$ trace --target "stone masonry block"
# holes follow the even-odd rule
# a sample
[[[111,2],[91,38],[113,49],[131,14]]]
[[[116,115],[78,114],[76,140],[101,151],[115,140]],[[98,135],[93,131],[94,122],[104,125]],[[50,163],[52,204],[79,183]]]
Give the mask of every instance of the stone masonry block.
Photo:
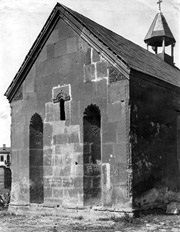
[[[107,77],[108,76],[107,71],[107,63],[105,62],[98,62],[96,63],[97,73],[97,78]]]
[[[100,61],[100,56],[96,50],[94,49],[93,48],[92,55],[92,60],[93,62],[97,62]]]
[[[54,51],[55,53],[54,48],[54,44],[49,44],[51,45],[47,45],[47,57],[48,59],[52,59],[54,56]]]
[[[53,169],[53,176],[56,177],[60,177],[61,175],[61,167],[59,166],[54,166]]]
[[[121,170],[118,164],[118,163],[113,167],[113,171],[112,182],[113,184],[117,184],[126,185],[128,176],[127,170]]]
[[[59,144],[55,145],[55,154],[60,155],[61,153],[61,145],[57,145]]]
[[[78,143],[79,141],[79,136],[77,132],[75,132],[69,135],[69,143]]]
[[[72,101],[71,104],[71,114],[70,112],[71,116],[71,125],[76,125],[80,123],[80,101]]]
[[[52,188],[55,187],[61,188],[62,186],[62,180],[63,182],[62,177],[53,177],[53,179],[51,181],[51,186]]]
[[[54,162],[55,166],[62,166],[63,162],[61,155],[55,155],[54,159],[55,157],[55,162],[54,160],[55,164]]]
[[[60,63],[59,59],[55,58],[57,59],[50,59],[46,60],[43,62],[37,65],[36,72],[36,74],[37,76],[43,78],[41,77],[46,77],[52,74],[55,74],[59,72],[60,68]],[[43,86],[46,85],[45,81],[44,83],[43,81]],[[39,88],[39,86],[36,87]]]
[[[44,177],[48,176],[52,176],[53,172],[53,168],[50,166],[44,166],[43,170],[44,172]]]
[[[54,145],[59,144],[64,144],[68,142],[68,135],[66,134],[60,134],[58,135],[54,135],[53,138],[53,144],[56,144]]]
[[[47,166],[51,166],[52,164],[52,155],[50,154],[44,154],[43,161],[44,165]]]
[[[53,111],[53,103],[51,102],[47,102],[49,103],[45,103],[45,122],[50,122],[54,120]]]
[[[103,124],[102,131],[103,129],[102,134],[102,141],[103,143],[112,142],[116,142],[116,133],[117,123],[108,123],[104,125]]]
[[[44,188],[44,198],[51,198],[52,196],[52,188]]]
[[[108,143],[106,144],[102,144],[102,162],[105,163],[109,163],[110,162],[110,158],[113,153],[113,143]]]
[[[113,152],[115,156],[115,159],[117,162],[127,164],[128,156],[127,146],[127,142],[122,142],[118,144],[114,144],[113,147]]]
[[[60,108],[59,103],[55,103],[53,106],[53,114],[55,123],[61,123],[62,125],[62,122],[59,122],[60,118]],[[58,127],[55,128],[58,129]],[[53,130],[54,132],[54,129]]]
[[[74,151],[77,152],[83,152],[83,144],[81,143],[74,143]]]
[[[110,66],[109,69],[109,81],[110,83],[123,80],[127,78],[118,70],[116,68],[112,66]]]
[[[46,45],[49,44],[53,44],[57,42],[58,42],[59,38],[58,30],[56,29],[54,30],[53,30],[51,34],[46,43]]]
[[[77,166],[76,164],[76,176],[81,176],[82,177],[84,173],[84,170],[83,165],[78,164]]]
[[[74,187],[77,188],[82,188],[83,186],[83,177],[75,177],[73,181],[74,183]]]
[[[126,93],[126,86],[128,85],[128,81],[126,80],[121,80],[121,81],[113,83],[110,85],[109,86],[108,92],[109,94],[109,99],[108,99],[110,103],[117,102],[117,101],[121,101],[121,102],[126,100],[128,97]]]
[[[63,181],[63,187],[65,188],[67,188],[72,187],[70,188],[74,187],[74,185],[73,178],[64,178]]]
[[[64,56],[62,55],[66,54],[67,51],[66,46],[66,40],[62,40],[58,42],[54,45],[54,57]]]
[[[121,116],[121,120],[122,121],[118,122],[117,127],[117,141],[118,143],[125,142],[126,142],[127,139],[128,141],[128,136],[127,138],[128,135],[126,131],[126,123],[125,114],[122,118]]]
[[[88,48],[85,54],[85,65],[87,65],[91,64],[91,48]]]
[[[119,204],[117,203],[123,204],[123,203],[127,202],[128,198],[127,196],[128,196],[127,190],[127,186],[123,186],[119,185],[118,186],[114,186],[113,191],[113,196],[114,204]]]
[[[109,104],[107,105],[107,109],[108,121],[110,122],[114,122],[121,121],[121,113],[122,109],[121,102],[116,102],[113,104]]]
[[[97,82],[95,82],[96,93],[96,97],[105,98],[107,98],[107,80],[105,79],[103,79]]]
[[[44,141],[43,142],[44,146],[51,146],[52,137],[52,133],[53,129],[52,131],[52,125],[48,123],[44,123],[44,128],[43,132],[44,136],[43,135]]]
[[[81,189],[75,188],[77,189],[71,188],[69,189],[68,190],[68,196],[69,194],[70,198],[74,198],[78,199],[78,195],[79,195],[80,193],[81,195],[83,190]]]
[[[47,58],[47,51],[46,46],[44,46],[40,53],[38,57],[38,62],[42,62],[46,60]]]
[[[72,53],[77,51],[78,49],[78,42],[76,37],[71,37],[73,38],[67,38],[66,43],[67,49],[67,53]]]
[[[60,121],[55,121],[52,123],[53,129],[53,135],[64,134],[64,122],[59,120]]]
[[[75,31],[68,25],[67,24],[67,23],[62,20],[60,20],[56,26],[56,28],[59,32],[59,40],[63,40],[67,38],[75,37],[77,35]]]
[[[72,166],[69,165],[65,166],[65,167],[61,169],[60,176],[70,176],[71,171],[71,167]]]
[[[53,188],[52,190],[52,194],[54,198],[63,198],[63,189],[59,188]]]
[[[85,65],[84,68],[84,74],[85,76],[84,77],[85,81],[90,81],[95,79],[95,68],[94,64],[88,64],[90,65]]]

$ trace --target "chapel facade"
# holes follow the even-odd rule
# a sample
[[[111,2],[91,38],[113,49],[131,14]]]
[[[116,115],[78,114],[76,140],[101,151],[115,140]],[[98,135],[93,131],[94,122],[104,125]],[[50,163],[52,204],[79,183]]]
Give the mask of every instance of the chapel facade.
[[[10,210],[26,209],[36,205],[46,208],[85,208],[92,207],[96,209],[132,212],[136,209],[141,209],[147,202],[143,201],[143,194],[156,186],[162,186],[179,192],[180,184],[180,156],[179,152],[180,124],[180,70],[174,66],[171,53],[170,63],[165,55],[159,56],[144,49],[63,5],[57,4],[53,10],[41,32],[30,50],[18,72],[5,94],[10,102],[12,122],[11,128],[12,166],[12,184]],[[156,52],[158,46],[174,45],[175,39],[169,38],[166,29],[164,34],[152,26],[145,39],[148,46],[155,46]],[[164,22],[161,12],[154,24],[159,23],[163,28]]]

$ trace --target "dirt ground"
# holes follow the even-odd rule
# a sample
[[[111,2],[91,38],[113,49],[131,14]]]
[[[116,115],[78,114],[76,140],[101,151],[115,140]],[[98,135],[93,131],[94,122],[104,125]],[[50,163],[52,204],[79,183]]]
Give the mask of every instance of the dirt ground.
[[[137,218],[123,217],[125,218],[102,218],[95,220],[86,219],[82,216],[74,217],[74,218],[51,216],[21,216],[11,215],[6,211],[2,210],[4,211],[0,211],[0,232],[72,232],[70,231],[79,232],[83,231],[90,232],[148,232],[152,231],[171,232],[180,232],[180,215],[159,215],[155,214],[147,215],[142,215]]]

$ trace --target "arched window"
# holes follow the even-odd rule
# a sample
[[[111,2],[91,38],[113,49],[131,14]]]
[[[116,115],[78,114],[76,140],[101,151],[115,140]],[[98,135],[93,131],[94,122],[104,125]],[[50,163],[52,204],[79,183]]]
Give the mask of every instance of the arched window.
[[[65,103],[64,99],[60,99],[60,120],[65,120]]]
[[[84,185],[84,204],[87,205],[98,205],[100,201],[101,197],[101,117],[99,108],[95,105],[91,105],[86,108],[86,109],[84,113],[83,122],[83,132],[84,136],[83,140],[84,144],[83,149],[84,171],[84,175],[83,179]]]
[[[41,118],[36,112],[32,117],[30,122],[29,131],[29,168],[30,188],[30,203],[43,203],[44,198],[43,183],[43,123]]]

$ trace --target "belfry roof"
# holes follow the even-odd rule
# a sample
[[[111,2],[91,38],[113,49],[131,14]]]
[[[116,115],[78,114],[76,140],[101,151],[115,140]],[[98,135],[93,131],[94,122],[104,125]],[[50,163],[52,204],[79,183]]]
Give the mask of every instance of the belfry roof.
[[[162,12],[158,12],[160,13],[157,13],[154,19],[144,40],[145,42],[146,43],[152,46],[162,46],[162,41],[164,37],[165,39],[165,45],[167,46],[176,42],[174,37],[172,33]]]
[[[176,86],[180,87],[180,70],[174,66],[170,65],[157,56],[136,44],[127,39],[100,25],[86,17],[58,3],[57,3],[55,7],[46,22],[42,30],[31,48],[18,72],[4,95],[11,101],[17,90],[19,88],[36,59],[43,46],[47,40],[54,26],[60,18],[64,19],[70,24],[71,24],[81,32],[80,35],[82,36],[84,35],[96,43],[98,41],[100,49],[103,47],[103,52],[107,53],[110,52],[114,58],[115,63],[118,63],[119,61],[131,70],[135,70],[149,75]],[[166,25],[166,27],[162,33],[164,33],[172,39],[172,34]]]

